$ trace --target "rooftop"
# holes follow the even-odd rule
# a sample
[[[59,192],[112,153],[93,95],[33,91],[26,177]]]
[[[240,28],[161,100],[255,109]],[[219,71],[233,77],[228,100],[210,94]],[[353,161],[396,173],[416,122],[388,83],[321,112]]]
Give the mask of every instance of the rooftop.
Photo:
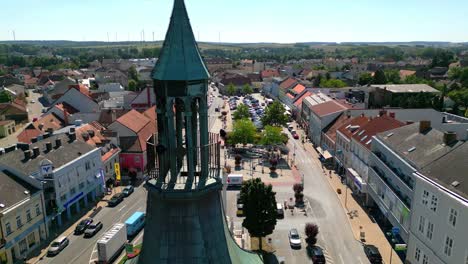
[[[39,172],[40,165],[43,160],[46,159],[50,160],[56,169],[66,164],[95,149],[96,148],[83,142],[76,140],[72,142],[66,134],[60,134],[29,145],[29,150],[31,150],[35,147],[39,147],[40,153],[38,157],[25,160],[24,152],[20,149],[18,149],[0,156],[0,164],[2,164],[6,167],[10,167],[22,172],[26,175],[30,175],[36,172]],[[46,151],[46,142],[52,143],[52,150],[49,152]],[[61,147],[56,148],[55,139],[61,139]]]
[[[405,126],[378,134],[377,137],[411,164],[420,170],[424,168],[459,146],[462,142],[456,140],[452,143],[448,145],[444,143],[444,134],[445,133],[430,127],[430,126],[421,133],[420,130],[420,122]]]
[[[369,121],[362,126],[354,133],[352,137],[359,143],[368,149],[371,147],[372,137],[378,133],[398,128],[404,126],[405,124],[393,118],[386,115],[381,116],[369,119]]]
[[[137,133],[145,127],[150,121],[151,120],[144,115],[135,110],[131,110],[131,111],[118,118],[116,121],[125,126],[136,133]]]
[[[372,85],[372,87],[383,89],[385,89],[393,93],[417,93],[421,92],[434,93],[439,93],[439,91],[438,90],[433,88],[428,85],[424,84],[403,84],[399,85],[391,84],[386,84],[382,85]]]
[[[37,189],[23,181],[11,173],[7,171],[0,171],[0,212],[1,212],[9,207],[18,203],[28,198],[37,191]]]
[[[334,100],[332,100],[319,104],[315,105],[310,108],[312,112],[314,112],[317,116],[322,117],[335,113],[347,110],[349,108],[342,104]]]
[[[429,165],[422,170],[422,174],[428,177],[454,192],[468,199],[468,174],[466,173],[468,170],[468,163],[465,158],[468,157],[468,143],[458,144],[452,151],[430,163]]]

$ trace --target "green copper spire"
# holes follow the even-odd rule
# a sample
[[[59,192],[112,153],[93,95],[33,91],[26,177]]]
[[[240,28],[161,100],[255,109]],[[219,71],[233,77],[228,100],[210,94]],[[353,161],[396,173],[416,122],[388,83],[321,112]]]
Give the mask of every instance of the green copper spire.
[[[152,79],[164,81],[183,81],[204,80],[209,79],[210,76],[202,58],[195,40],[188,16],[184,2],[184,0],[175,0],[170,22],[163,46],[157,63],[152,73]]]

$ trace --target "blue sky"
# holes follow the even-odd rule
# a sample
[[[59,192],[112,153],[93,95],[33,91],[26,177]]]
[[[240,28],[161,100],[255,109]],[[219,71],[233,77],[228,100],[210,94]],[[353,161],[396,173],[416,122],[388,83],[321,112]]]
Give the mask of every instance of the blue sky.
[[[468,41],[468,1],[460,0],[300,0],[185,0],[187,6],[195,36],[198,40],[217,42],[220,34],[222,42],[274,42],[285,43],[313,41],[412,41],[416,40],[439,41]],[[108,33],[111,41],[140,40],[140,31],[145,30],[145,40],[151,41],[153,31],[157,40],[163,39],[168,23],[173,0],[2,0],[0,15],[0,40],[12,40],[12,30],[15,30],[17,40],[95,40],[106,41]]]

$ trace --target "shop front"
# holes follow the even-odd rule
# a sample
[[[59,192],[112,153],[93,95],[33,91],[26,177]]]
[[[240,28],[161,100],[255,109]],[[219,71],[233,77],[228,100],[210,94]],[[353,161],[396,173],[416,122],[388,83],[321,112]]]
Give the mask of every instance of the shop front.
[[[353,193],[358,199],[361,203],[362,204],[367,205],[367,184],[357,172],[352,168],[347,168],[346,173],[347,182],[351,189],[352,189]]]

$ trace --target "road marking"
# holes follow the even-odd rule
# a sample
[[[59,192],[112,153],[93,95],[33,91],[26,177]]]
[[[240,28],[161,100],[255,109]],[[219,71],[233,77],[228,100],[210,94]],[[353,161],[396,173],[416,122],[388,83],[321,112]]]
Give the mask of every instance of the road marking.
[[[125,204],[123,207],[118,210],[120,213],[126,206]]]
[[[345,264],[343,263],[345,263],[343,258],[341,254],[339,254],[339,259],[340,257],[341,263]]]

